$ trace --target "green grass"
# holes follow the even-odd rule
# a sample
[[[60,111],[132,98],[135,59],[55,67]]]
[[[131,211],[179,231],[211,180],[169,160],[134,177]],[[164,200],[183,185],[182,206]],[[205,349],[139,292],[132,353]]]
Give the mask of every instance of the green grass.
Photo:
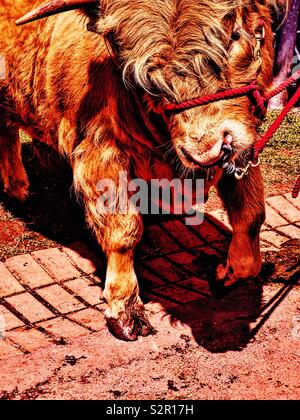
[[[268,144],[263,152],[261,156],[263,170],[268,194],[273,195],[282,192],[288,192],[291,190],[293,183],[299,174],[300,172],[300,161],[299,157],[300,145],[300,112],[295,111],[289,114],[282,125]],[[273,111],[269,113],[261,129],[263,133],[278,116],[278,112]]]
[[[20,136],[21,142],[22,144],[26,144],[31,143],[32,140],[24,131],[20,130]]]

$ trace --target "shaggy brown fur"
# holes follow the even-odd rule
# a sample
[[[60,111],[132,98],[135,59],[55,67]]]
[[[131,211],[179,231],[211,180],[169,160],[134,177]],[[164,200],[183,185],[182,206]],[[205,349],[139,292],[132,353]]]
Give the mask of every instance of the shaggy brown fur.
[[[0,0],[0,53],[6,58],[7,78],[0,81],[0,152],[0,170],[6,191],[23,201],[28,193],[28,180],[21,161],[18,131],[20,127],[58,150],[68,158],[74,170],[74,185],[86,208],[87,220],[108,257],[108,270],[104,295],[108,304],[107,317],[110,328],[120,338],[133,341],[139,334],[146,335],[152,330],[143,313],[133,262],[133,252],[142,235],[142,219],[133,207],[127,215],[99,214],[96,207],[98,197],[97,182],[103,178],[118,179],[120,171],[128,171],[132,176],[146,179],[174,177],[174,163],[164,157],[172,143],[180,172],[183,168],[192,172],[198,169],[192,161],[186,158],[186,153],[205,166],[212,158],[212,147],[229,133],[233,136],[236,158],[242,162],[256,138],[257,118],[252,115],[250,100],[246,97],[212,104],[167,117],[161,110],[161,104],[173,101],[181,101],[227,88],[245,85],[255,77],[262,90],[268,89],[272,79],[273,39],[271,27],[271,10],[281,2],[272,0],[99,0],[99,11],[75,11],[17,28],[14,21],[40,3],[29,0]],[[215,184],[219,181],[220,193],[228,209],[234,232],[227,265],[218,269],[218,279],[230,278],[230,282],[258,274],[261,267],[259,244],[259,231],[264,219],[264,193],[259,169],[252,169],[249,177],[238,183],[233,180],[223,179],[221,171],[214,179]],[[254,35],[261,16],[264,20],[266,35],[262,48],[262,61],[254,59],[253,53],[256,43]],[[88,32],[85,27],[89,20],[97,33]]]

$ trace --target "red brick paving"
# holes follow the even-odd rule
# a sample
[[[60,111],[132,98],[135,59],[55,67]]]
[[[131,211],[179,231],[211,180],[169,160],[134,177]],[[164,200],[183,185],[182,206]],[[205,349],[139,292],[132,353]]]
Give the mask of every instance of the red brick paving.
[[[41,323],[37,323],[38,327],[42,327],[44,329],[49,333],[53,335],[57,338],[67,338],[79,336],[87,333],[89,331],[77,323],[75,323],[66,318],[55,318],[55,319]]]
[[[287,241],[287,238],[278,232],[277,232],[273,230],[270,230],[262,232],[261,236],[262,240],[263,240],[273,245],[278,248],[285,242]]]
[[[88,277],[95,274],[99,265],[94,254],[83,244],[77,243],[68,248],[45,250],[10,258],[4,264],[0,262],[0,290],[3,303],[7,303],[16,310],[14,314],[2,304],[0,308],[0,316],[4,317],[9,338],[26,351],[31,351],[39,346],[48,345],[49,337],[34,329],[41,326],[49,333],[66,338],[101,330],[104,326],[104,315],[95,309],[100,302],[101,291],[95,283],[95,278]],[[146,235],[146,241],[142,245],[145,255],[138,270],[141,278],[141,289],[146,299],[158,302],[148,306],[153,312],[200,299],[199,295],[210,294],[207,280],[201,276],[201,269],[195,257],[195,250],[202,250],[207,254],[218,254],[217,249],[223,251],[227,250],[226,239],[230,226],[226,213],[222,210],[211,212],[211,220],[198,227],[187,228],[182,220],[169,221],[160,226],[156,225],[150,227]],[[271,249],[278,248],[290,238],[299,238],[300,229],[297,225],[300,221],[300,212],[286,197],[280,196],[267,199],[267,221],[262,234],[263,243]],[[2,341],[3,352],[0,357],[9,356],[10,340],[4,345]],[[24,319],[31,325],[32,333],[24,330]],[[11,349],[13,355],[16,348]],[[157,249],[152,247],[156,243]],[[32,345],[29,344],[32,336]]]
[[[63,251],[67,254],[71,261],[73,265],[74,265],[85,274],[89,275],[94,273],[99,267],[99,263],[95,260],[95,256],[84,244],[80,243],[76,243],[68,248],[64,246]]]
[[[79,277],[80,273],[71,262],[65,254],[58,249],[53,248],[45,250],[33,252],[32,254],[34,258],[54,279],[58,281],[63,281]]]
[[[24,325],[24,323],[14,315],[7,309],[4,306],[0,305],[0,315],[5,321],[6,330],[12,330],[16,328],[20,327]]]
[[[103,261],[98,261],[94,253],[84,244],[76,243],[70,247],[48,249],[10,258],[4,264],[0,262],[0,320],[5,320],[5,337],[0,342],[0,359],[31,353],[39,349],[50,345],[54,346],[61,340],[106,331],[104,316],[105,305],[100,301],[101,291],[99,285],[103,279],[97,278],[97,269],[103,265]],[[140,260],[137,268],[141,283],[141,289],[147,310],[152,316],[165,313],[174,308],[211,298],[206,276],[206,266],[199,266],[199,254],[221,256],[227,251],[230,226],[227,216],[222,209],[211,213],[206,222],[199,227],[186,227],[183,220],[171,221],[149,227],[140,249]],[[280,196],[267,199],[267,221],[262,233],[263,250],[279,250],[281,245],[290,239],[299,239],[300,223],[299,199],[296,203],[290,196]],[[278,291],[278,287],[265,289],[263,297],[265,302],[271,302]]]
[[[35,351],[52,343],[51,339],[41,332],[40,332],[35,329],[28,329],[24,327],[17,330],[7,332],[7,337],[10,341],[15,343],[15,345],[22,347],[24,353],[24,348],[29,352]]]
[[[17,309],[30,323],[36,322],[42,319],[47,319],[53,317],[53,315],[46,307],[46,306],[41,303],[34,297],[29,293],[24,293],[10,297],[6,297],[5,300],[7,302],[13,307]]]
[[[91,329],[94,331],[100,331],[106,328],[106,324],[105,320],[104,313],[105,312],[97,310],[90,308],[92,309],[85,309],[81,311],[69,315],[69,319],[73,320],[81,324],[82,325]]]
[[[64,314],[70,313],[84,308],[84,305],[77,300],[59,285],[51,285],[53,286],[46,287],[38,290],[38,294],[43,297],[43,299],[52,305],[59,313]]]
[[[278,196],[276,197],[272,197],[267,199],[267,203],[280,214],[285,218],[288,223],[294,223],[299,221],[299,210],[284,197],[282,196]]]
[[[266,217],[267,221],[265,227],[264,226],[265,231],[268,227],[273,227],[285,225],[287,224],[287,221],[275,210],[269,205],[267,203],[266,208]]]
[[[198,277],[193,277],[189,279],[182,282],[181,285],[186,288],[190,288],[197,292],[204,293],[208,295],[210,294],[210,292],[208,282]]]
[[[23,291],[24,290],[22,286],[18,281],[9,271],[5,266],[4,264],[0,262],[0,280],[1,278],[0,285],[0,297],[4,297],[4,296]]]
[[[201,241],[197,235],[190,230],[186,229],[185,230],[185,234],[183,237],[182,232],[183,228],[182,223],[181,221],[177,220],[173,221],[167,222],[164,225],[164,231],[168,232],[171,238],[175,238],[176,242],[180,244],[179,250],[181,250],[184,245],[188,243],[190,248],[190,249],[197,248],[205,243],[203,242],[205,241]]]
[[[48,285],[54,282],[53,280],[40,265],[36,262],[32,256],[27,254],[28,255],[22,255],[8,259],[5,264],[8,269],[13,273],[16,278],[19,278],[21,284],[24,284],[32,288]]]
[[[71,293],[73,293],[77,296],[79,296],[85,300],[88,304],[92,306],[96,306],[99,302],[99,287],[95,285],[92,281],[86,278],[78,278],[65,283],[65,287],[66,287],[71,290]]]
[[[286,236],[287,238],[296,239],[300,239],[300,231],[298,226],[292,225],[284,225],[286,226],[277,227],[277,231],[282,234]]]

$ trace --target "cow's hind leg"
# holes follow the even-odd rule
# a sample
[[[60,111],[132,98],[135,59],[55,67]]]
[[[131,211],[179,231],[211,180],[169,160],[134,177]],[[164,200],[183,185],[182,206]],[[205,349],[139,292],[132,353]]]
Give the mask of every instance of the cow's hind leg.
[[[107,273],[105,287],[103,295],[108,305],[106,313],[107,325],[112,334],[118,338],[127,341],[136,341],[139,335],[145,336],[151,334],[154,330],[146,317],[143,304],[139,296],[139,288],[134,266],[134,249],[141,239],[142,231],[142,223],[141,216],[133,209],[123,213],[105,207],[100,199],[101,193],[98,182],[108,178],[116,188],[116,193],[124,194],[119,190],[119,175],[126,170],[126,164],[120,165],[121,158],[109,149],[92,147],[84,141],[76,153],[74,168],[74,175],[75,189],[81,196],[85,206],[88,223],[93,230],[98,241],[107,256]]]
[[[25,201],[28,197],[29,183],[27,175],[22,161],[21,150],[21,145],[18,130],[8,129],[0,129],[0,173],[4,186],[4,190],[8,195],[21,201]]]
[[[217,273],[217,279],[223,281],[228,286],[234,283],[238,280],[257,276],[261,269],[262,262],[260,250],[260,229],[265,220],[265,206],[263,180],[261,174],[259,166],[258,168],[251,168],[249,174],[240,181],[235,180],[233,177],[224,175],[218,185],[220,195],[227,209],[233,230],[233,235],[226,266],[219,266]]]

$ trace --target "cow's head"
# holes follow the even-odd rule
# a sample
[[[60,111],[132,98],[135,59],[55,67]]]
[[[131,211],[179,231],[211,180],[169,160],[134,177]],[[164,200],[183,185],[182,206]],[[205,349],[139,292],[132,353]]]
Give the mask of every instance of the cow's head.
[[[170,115],[165,115],[163,108],[165,104],[183,101],[229,88],[243,86],[255,80],[264,91],[272,80],[273,52],[272,14],[288,2],[283,0],[103,0],[96,1],[80,0],[65,1],[55,0],[51,7],[41,12],[45,16],[71,8],[99,6],[99,11],[95,16],[92,12],[90,28],[106,37],[123,71],[124,80],[128,87],[137,86],[143,90],[150,109],[163,115],[168,124],[174,146],[184,166],[194,169],[201,165],[206,167],[219,159],[224,141],[230,142],[235,152],[240,154],[249,149],[256,139],[257,120],[253,113],[250,99],[245,97],[218,102]]]

